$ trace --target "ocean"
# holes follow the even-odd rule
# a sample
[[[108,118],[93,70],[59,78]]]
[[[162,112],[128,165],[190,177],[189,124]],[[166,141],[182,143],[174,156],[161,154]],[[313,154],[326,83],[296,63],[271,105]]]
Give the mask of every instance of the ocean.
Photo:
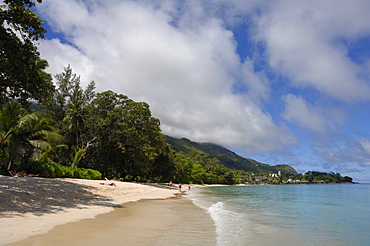
[[[370,184],[328,184],[326,185],[268,185],[246,186],[212,186],[193,190],[186,195],[192,200],[194,204],[203,208],[210,214],[216,225],[217,245],[221,246],[250,245],[282,245],[286,246],[295,245],[305,246],[310,245],[343,245],[347,246],[370,245]]]

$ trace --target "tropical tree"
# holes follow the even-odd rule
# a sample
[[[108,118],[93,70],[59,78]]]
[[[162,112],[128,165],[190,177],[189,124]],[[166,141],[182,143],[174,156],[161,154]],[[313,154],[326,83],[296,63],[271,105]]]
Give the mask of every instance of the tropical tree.
[[[124,136],[124,128],[121,120],[125,117],[123,108],[130,99],[123,95],[118,95],[108,90],[107,92],[99,93],[95,99],[89,104],[88,111],[88,116],[86,120],[87,137],[90,139],[96,138],[96,140],[86,155],[85,164],[86,167],[96,169],[103,173],[104,176],[112,175],[118,175],[121,173],[127,172],[126,168],[120,164],[124,159],[124,153],[119,149],[118,144]]]
[[[152,181],[157,182],[168,182],[172,180],[175,180],[176,175],[179,169],[178,161],[177,163],[176,160],[176,153],[168,143],[164,143],[164,146],[159,154],[156,158],[152,166],[152,169],[150,174],[148,175],[150,176]]]
[[[14,101],[10,101],[6,107],[2,107],[0,110],[0,152],[2,159],[2,171],[6,171],[7,165],[11,165],[11,161],[15,158],[16,152],[14,146],[18,144],[14,142],[17,140],[14,136],[17,131],[16,125],[17,126],[22,114],[22,109],[18,103]]]
[[[27,99],[34,99],[40,101],[46,101],[52,93],[54,89],[50,75],[44,71],[48,64],[45,60],[40,59],[40,55],[35,44],[40,39],[44,38],[45,29],[43,28],[41,19],[31,10],[35,5],[37,1],[27,0],[4,0],[0,6],[0,104],[4,103],[10,98],[15,98],[20,101],[26,103]],[[43,1],[37,0],[38,4]]]
[[[47,109],[54,119],[58,121],[62,121],[66,115],[66,111],[67,111],[69,107],[77,107],[71,105],[77,105],[81,108],[89,104],[95,96],[95,82],[91,81],[84,90],[81,86],[80,76],[74,73],[70,65],[69,65],[60,73],[55,75],[56,83],[57,87],[52,97],[51,101],[47,103]]]
[[[34,113],[23,115],[23,111],[19,103],[15,101],[10,101],[8,104],[0,109],[0,145],[2,165],[2,169],[3,173],[12,166],[10,165],[19,163],[22,159],[26,161],[30,158],[37,148],[39,151],[47,151],[52,149],[52,143],[61,142],[63,138],[52,125],[52,121],[49,119],[40,117],[39,113]]]
[[[118,145],[121,150],[125,155],[126,164],[132,166],[131,172],[136,171],[145,177],[150,174],[153,166],[152,166],[158,156],[163,152],[166,145],[165,138],[161,133],[159,120],[151,116],[149,105],[143,102],[139,102],[129,101],[126,105],[123,112],[125,116],[122,122],[125,136],[121,140]]]
[[[72,164],[71,166],[75,169],[77,169],[78,165],[84,156],[86,152],[87,149],[78,149],[77,146],[73,146],[72,150],[74,151],[71,154]]]
[[[192,177],[194,165],[196,164],[191,160],[191,158],[185,156],[184,154],[176,153],[176,157],[175,161],[177,169],[173,180],[176,182],[183,183],[189,183],[194,181]]]
[[[117,94],[111,91],[107,91],[102,93],[98,93],[96,97],[89,106],[88,117],[86,121],[86,127],[89,139],[97,137],[93,146],[86,153],[85,165],[89,168],[94,168],[100,171],[105,175],[123,177],[128,176],[143,180],[153,179],[153,174],[157,177],[168,178],[172,174],[165,170],[173,159],[170,146],[166,143],[164,135],[161,134],[160,123],[158,119],[152,117],[148,104],[141,102],[134,102],[125,95]]]
[[[69,64],[61,73],[55,75],[57,88],[52,97],[52,99],[46,106],[46,113],[59,123],[59,128],[62,134],[65,138],[65,142],[68,147],[59,149],[58,153],[60,157],[60,161],[65,165],[69,165],[75,162],[75,154],[76,154],[84,149],[86,144],[89,140],[85,135],[86,130],[85,127],[85,121],[88,113],[87,109],[89,104],[95,95],[95,82],[91,81],[84,90],[81,86],[80,76],[72,72],[72,69]],[[77,150],[74,153],[73,150]]]
[[[84,144],[83,134],[84,124],[85,126],[86,109],[84,105],[83,105],[81,101],[76,101],[78,102],[68,104],[68,107],[65,116],[63,120],[67,125],[67,129],[73,133],[74,133],[75,137],[75,142],[76,146],[81,148]]]
[[[193,167],[192,173],[191,175],[192,181],[196,183],[200,183],[203,184],[207,180],[207,176],[206,172],[202,166],[201,164],[195,163]]]

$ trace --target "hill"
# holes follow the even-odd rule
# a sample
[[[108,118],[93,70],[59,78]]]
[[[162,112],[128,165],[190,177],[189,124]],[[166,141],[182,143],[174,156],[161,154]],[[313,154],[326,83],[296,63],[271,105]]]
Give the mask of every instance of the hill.
[[[296,170],[292,167],[286,164],[271,166],[270,165],[258,162],[252,159],[242,157],[222,146],[210,143],[200,143],[194,142],[188,139],[184,138],[179,139],[167,136],[167,141],[172,147],[175,151],[179,152],[183,152],[184,154],[197,153],[207,156],[211,158],[217,158],[221,164],[231,169],[238,170],[243,170],[249,172],[257,173],[264,172],[269,172],[276,173],[280,170],[282,174],[297,174]]]

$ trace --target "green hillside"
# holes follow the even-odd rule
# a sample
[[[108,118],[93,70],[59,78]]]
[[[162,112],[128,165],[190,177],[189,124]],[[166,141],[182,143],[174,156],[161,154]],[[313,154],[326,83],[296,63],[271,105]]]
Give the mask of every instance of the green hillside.
[[[296,170],[292,167],[286,164],[271,166],[267,164],[261,163],[254,160],[242,157],[231,151],[219,145],[208,143],[197,143],[185,138],[178,139],[173,137],[167,136],[167,142],[171,145],[174,150],[178,152],[182,152],[185,154],[196,153],[201,154],[207,156],[211,158],[217,158],[221,164],[231,169],[238,170],[243,170],[249,172],[257,173],[264,172],[269,172],[276,173],[280,170],[282,174],[297,174]]]

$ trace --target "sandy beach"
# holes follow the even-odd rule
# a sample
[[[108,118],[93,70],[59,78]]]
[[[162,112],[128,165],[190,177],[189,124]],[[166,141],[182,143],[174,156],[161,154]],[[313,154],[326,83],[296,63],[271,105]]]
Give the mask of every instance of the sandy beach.
[[[162,188],[152,185],[121,182],[115,182],[116,186],[100,185],[109,182],[101,181],[70,179],[50,179],[34,177],[14,177],[0,176],[0,224],[1,230],[0,245],[102,245],[114,239],[120,239],[125,241],[124,245],[172,245],[180,240],[187,241],[182,245],[215,245],[214,225],[209,215],[203,210],[194,205],[191,201],[178,195],[179,191],[175,189]],[[189,234],[199,234],[194,242],[187,240]],[[203,242],[198,240],[204,238]]]

